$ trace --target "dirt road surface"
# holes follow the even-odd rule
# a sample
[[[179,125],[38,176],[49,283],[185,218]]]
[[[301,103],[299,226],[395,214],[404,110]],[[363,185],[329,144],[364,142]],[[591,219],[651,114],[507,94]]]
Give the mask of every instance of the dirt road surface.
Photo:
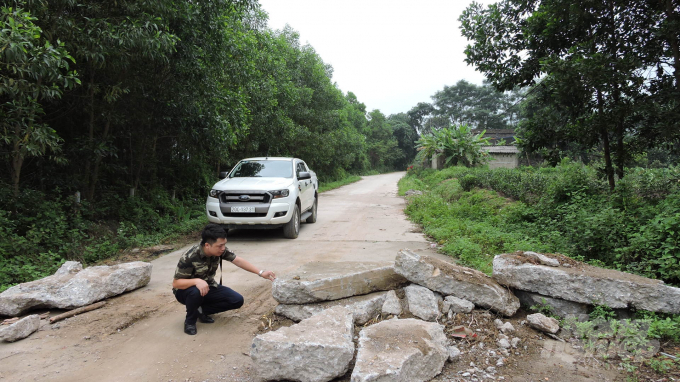
[[[213,324],[198,324],[198,335],[190,336],[183,333],[184,307],[176,302],[171,291],[171,283],[176,264],[185,247],[152,261],[153,269],[151,281],[146,287],[109,300],[106,307],[44,327],[26,339],[15,343],[0,343],[0,381],[234,381],[256,381],[257,377],[248,354],[262,316],[272,311],[277,304],[271,296],[271,283],[225,262],[223,283],[244,295],[246,304],[239,310],[215,315]],[[393,260],[399,249],[407,248],[441,258],[430,246],[426,239],[403,215],[404,200],[397,195],[397,181],[404,172],[366,177],[361,181],[320,195],[318,222],[314,224],[303,224],[298,238],[294,240],[284,239],[280,231],[230,231],[228,247],[242,257],[262,268],[274,270],[279,275],[289,272],[310,261],[348,261]],[[542,359],[547,365],[555,360]]]

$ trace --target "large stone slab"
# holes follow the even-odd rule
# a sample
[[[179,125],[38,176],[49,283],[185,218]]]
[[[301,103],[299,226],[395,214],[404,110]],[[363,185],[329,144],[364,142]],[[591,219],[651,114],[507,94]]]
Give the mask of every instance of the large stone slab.
[[[594,267],[560,255],[549,255],[560,262],[560,267],[555,267],[538,264],[521,252],[498,255],[493,260],[493,277],[500,283],[518,289],[537,293],[560,299],[587,304],[604,305],[614,309],[625,308],[632,308],[676,314],[680,313],[680,289],[665,285],[662,281],[649,279],[639,276],[613,270]]]
[[[14,342],[27,337],[36,331],[40,328],[40,319],[39,315],[31,315],[21,319],[13,324],[4,326],[0,326],[0,341]]]
[[[149,283],[151,275],[152,264],[138,261],[110,266],[96,266],[83,269],[79,262],[66,262],[54,275],[30,282],[17,285],[8,289],[0,294],[0,315],[16,316],[32,309],[43,308],[50,308],[71,309],[83,306],[139,288]]]
[[[410,313],[417,317],[427,321],[434,321],[438,318],[440,314],[438,301],[434,293],[429,289],[416,284],[410,285],[404,288],[405,296]]]
[[[396,289],[406,283],[405,279],[394,271],[393,263],[387,262],[380,263],[372,262],[312,262],[304,265],[294,272],[278,278],[274,282],[272,288],[272,295],[279,303],[288,304],[299,304],[335,300],[358,295],[362,295],[374,292]]]
[[[514,293],[519,299],[522,306],[529,308],[534,307],[548,307],[551,313],[563,318],[576,318],[580,321],[586,321],[589,316],[589,305],[576,302],[553,298],[548,296],[544,296],[536,293],[519,290],[515,290]]]
[[[445,295],[450,295],[467,300],[477,305],[503,314],[507,316],[512,316],[520,306],[519,300],[510,292],[490,277],[478,271],[426,256],[421,256],[410,251],[404,250],[398,253],[395,264],[395,271],[409,280]]]
[[[294,304],[281,304],[276,307],[275,312],[292,320],[297,322],[306,319],[327,309],[337,306],[343,306],[348,309],[353,313],[354,321],[357,325],[362,325],[381,314],[381,311],[387,297],[388,292],[376,292],[367,295],[351,297],[349,298],[319,303],[304,304],[300,305]]]
[[[337,306],[326,310],[294,325],[256,336],[252,343],[251,358],[260,377],[265,380],[288,380],[306,382],[317,382],[328,381],[345,374],[354,355],[353,330],[353,313],[345,307]]]
[[[428,381],[440,373],[446,361],[450,355],[447,345],[447,340],[441,325],[414,319],[391,319],[364,328],[360,334],[356,363],[351,376],[351,382],[366,382],[370,381],[391,382],[411,382]]]

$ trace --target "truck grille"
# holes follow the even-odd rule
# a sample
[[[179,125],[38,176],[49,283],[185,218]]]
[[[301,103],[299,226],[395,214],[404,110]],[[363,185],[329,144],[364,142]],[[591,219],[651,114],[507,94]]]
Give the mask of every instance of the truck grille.
[[[224,193],[224,192],[220,195],[222,203],[254,203],[270,203],[271,195],[267,193]],[[241,198],[245,196],[248,198]]]

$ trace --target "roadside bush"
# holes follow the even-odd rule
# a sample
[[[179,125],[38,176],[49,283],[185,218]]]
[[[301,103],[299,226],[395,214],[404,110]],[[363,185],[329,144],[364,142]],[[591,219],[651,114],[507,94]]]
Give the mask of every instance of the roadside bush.
[[[680,171],[675,167],[664,169],[630,169],[628,176],[619,182],[614,192],[610,193],[607,184],[592,167],[565,160],[554,168],[497,169],[454,167],[439,171],[428,169],[413,171],[400,181],[400,190],[406,186],[424,191],[426,195],[411,199],[406,211],[413,221],[423,224],[425,232],[440,243],[444,252],[458,258],[464,263],[484,271],[489,271],[489,257],[499,253],[523,250],[561,253],[587,262],[663,280],[672,284],[680,284]]]
[[[85,203],[77,205],[72,198],[61,198],[59,189],[49,194],[25,188],[16,201],[11,194],[10,187],[0,183],[0,292],[15,284],[34,280],[52,274],[67,260],[74,260],[89,264],[114,256],[121,250],[132,247],[153,245],[167,238],[199,230],[201,226],[207,223],[201,203],[185,203],[171,200],[167,194],[157,194],[156,200],[121,198],[110,195],[102,198],[102,203],[95,206]],[[129,220],[122,219],[127,215],[131,216]]]

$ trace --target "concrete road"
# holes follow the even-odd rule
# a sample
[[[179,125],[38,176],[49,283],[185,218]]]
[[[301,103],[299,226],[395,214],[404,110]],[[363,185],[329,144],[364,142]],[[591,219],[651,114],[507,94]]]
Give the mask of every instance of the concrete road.
[[[47,325],[27,339],[12,344],[0,343],[0,381],[219,381],[257,381],[249,354],[252,339],[258,331],[262,316],[271,312],[277,304],[271,297],[271,283],[228,263],[224,267],[224,284],[245,295],[245,304],[240,310],[215,315],[215,324],[198,324],[198,335],[190,336],[183,333],[184,310],[171,293],[171,282],[176,264],[185,247],[153,261],[152,281],[144,288],[110,300],[106,307],[53,325]],[[430,249],[427,241],[403,215],[404,200],[397,195],[397,182],[404,172],[364,177],[361,181],[320,195],[318,221],[314,224],[303,224],[298,239],[284,239],[280,230],[231,230],[227,246],[237,254],[264,269],[271,269],[280,275],[290,272],[309,261],[371,261],[394,260],[399,249],[407,248],[438,257],[442,257]]]

